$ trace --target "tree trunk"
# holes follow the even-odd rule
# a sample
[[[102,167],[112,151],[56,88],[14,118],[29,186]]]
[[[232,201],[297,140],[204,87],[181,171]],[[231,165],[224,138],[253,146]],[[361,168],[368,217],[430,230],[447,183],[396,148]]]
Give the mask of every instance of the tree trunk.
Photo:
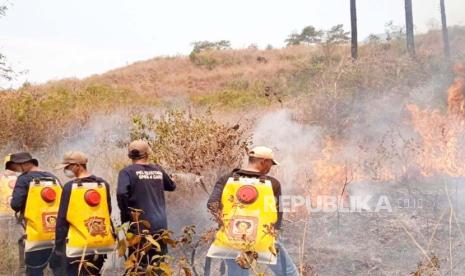
[[[448,59],[450,58],[450,48],[448,31],[446,13],[444,0],[440,0],[441,16],[442,25],[443,43],[445,57]]]
[[[351,24],[351,54],[353,59],[357,59],[358,57],[358,38],[357,21],[357,17],[356,0],[351,0],[350,3]]]
[[[411,56],[415,56],[414,32],[413,17],[412,4],[412,0],[405,0],[405,6],[406,26],[406,33],[407,45],[407,49]]]

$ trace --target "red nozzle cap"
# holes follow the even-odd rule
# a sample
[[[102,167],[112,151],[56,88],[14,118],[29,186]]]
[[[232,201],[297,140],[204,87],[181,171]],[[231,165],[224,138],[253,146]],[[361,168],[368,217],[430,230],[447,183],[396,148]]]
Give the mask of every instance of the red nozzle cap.
[[[56,191],[49,187],[46,187],[41,190],[41,196],[43,200],[49,203],[52,202],[56,199]]]
[[[255,202],[258,197],[258,193],[257,189],[253,186],[249,185],[245,185],[245,186],[240,187],[237,192],[236,195],[238,199],[241,203],[248,204]]]
[[[93,189],[91,189],[85,192],[84,198],[87,204],[91,206],[95,206],[99,205],[100,201],[101,201],[101,197],[99,193],[95,190]]]

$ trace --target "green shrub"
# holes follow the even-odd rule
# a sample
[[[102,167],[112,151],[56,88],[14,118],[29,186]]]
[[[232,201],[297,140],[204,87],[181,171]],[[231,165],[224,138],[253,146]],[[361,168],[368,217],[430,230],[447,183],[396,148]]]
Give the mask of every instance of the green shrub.
[[[269,105],[269,100],[265,97],[253,92],[246,90],[241,90],[225,89],[225,90],[207,95],[195,96],[192,99],[195,104],[202,106],[226,108],[232,109],[246,107],[264,105]]]
[[[206,51],[197,52],[193,53],[189,56],[192,63],[197,66],[211,70],[215,69],[218,66],[229,66],[238,65],[242,63],[241,58],[234,55],[233,52],[228,53],[223,51],[215,50],[204,50]]]
[[[205,52],[192,53],[190,54],[190,58],[191,62],[197,66],[204,67],[210,70],[214,69],[219,63],[219,61],[212,55],[212,51],[203,51]]]
[[[201,66],[205,67],[211,71],[217,64],[223,63],[218,58],[214,56],[214,52],[229,49],[231,49],[231,43],[226,40],[222,40],[217,42],[203,41],[197,41],[192,44],[194,47],[189,56],[191,62],[197,66]]]
[[[266,106],[271,104],[275,93],[276,95],[282,87],[277,79],[269,81],[263,81],[257,80],[252,82],[245,79],[235,79],[227,84],[225,88],[214,93],[192,96],[191,99],[195,105],[224,109],[233,109],[258,106]]]

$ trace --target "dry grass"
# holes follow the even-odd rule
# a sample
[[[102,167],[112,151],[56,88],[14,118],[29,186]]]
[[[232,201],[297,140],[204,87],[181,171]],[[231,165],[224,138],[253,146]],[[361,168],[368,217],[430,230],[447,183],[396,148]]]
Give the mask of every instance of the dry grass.
[[[17,271],[19,266],[18,259],[18,250],[17,246],[13,241],[1,240],[0,241],[0,256],[2,256],[2,258],[0,258],[0,271],[3,273],[13,273],[9,275],[11,275],[16,271]]]
[[[229,111],[249,107],[254,108],[288,103],[293,101],[302,102],[302,96],[306,98],[306,106],[311,106],[309,118],[318,119],[329,110],[341,110],[341,105],[365,93],[402,92],[423,82],[448,66],[443,60],[438,30],[417,37],[417,57],[411,60],[406,53],[403,41],[363,44],[360,50],[360,58],[356,61],[351,60],[348,45],[336,46],[330,50],[316,46],[295,46],[282,49],[264,50],[253,49],[210,51],[200,53],[197,57],[201,62],[193,62],[187,57],[163,57],[141,62],[82,80],[63,80],[36,86],[25,86],[17,91],[0,93],[0,142],[6,146],[16,139],[15,146],[32,149],[42,148],[65,136],[72,135],[72,126],[84,127],[90,116],[97,112],[110,112],[115,109],[138,105],[152,105],[159,102],[168,103],[183,100],[191,105]],[[456,27],[451,29],[451,44],[455,59],[464,57],[465,29]],[[324,118],[328,124],[333,124],[337,130],[342,127],[339,118]]]
[[[84,84],[74,81],[62,81],[64,82],[36,87],[26,87],[13,92],[4,92],[0,94],[0,137],[0,143],[12,147],[33,150],[43,148],[74,134],[86,125],[90,118],[96,114],[107,113],[121,107],[127,108],[137,104],[150,105],[157,104],[157,100],[149,100],[137,95],[128,98],[129,91],[125,89],[113,88],[100,84]]]
[[[198,66],[191,62],[188,57],[162,58],[157,58],[143,62],[139,62],[124,68],[114,70],[100,76],[91,77],[92,80],[118,86],[123,86],[137,92],[149,94],[160,97],[167,97],[179,95],[188,96],[193,96],[206,93],[212,93],[227,87],[230,82],[237,79],[242,79],[250,81],[257,80],[265,80],[273,77],[282,72],[290,72],[294,67],[291,61],[300,59],[314,50],[306,47],[296,47],[277,50],[271,50],[263,51],[251,49],[216,51],[204,53],[210,59],[215,60],[215,65],[210,69],[203,66]],[[265,60],[261,59],[257,60],[260,56]]]
[[[295,46],[281,49],[265,50],[249,49],[214,51],[203,52],[204,58],[210,60],[211,66],[198,66],[187,57],[163,57],[136,63],[129,66],[111,71],[102,75],[92,77],[88,80],[115,86],[124,87],[136,92],[162,97],[185,96],[189,97],[215,93],[229,88],[232,83],[238,80],[251,83],[272,81],[272,86],[278,82],[283,83],[283,89],[294,85],[288,81],[294,79],[290,77],[303,73],[307,70],[324,71],[332,69],[324,65],[334,66],[337,62],[350,56],[348,46],[343,46],[332,50],[331,57],[322,48],[313,46]],[[360,68],[369,65],[363,73],[372,72],[366,78],[388,83],[397,78],[382,78],[386,70],[372,70],[373,68],[396,65],[398,63],[408,63],[403,41],[395,41],[388,43],[363,45],[361,49]],[[442,56],[442,46],[436,30],[417,37],[418,53],[419,58],[412,69],[418,69],[423,66],[425,61],[430,61],[435,65]],[[463,55],[461,48],[465,38],[465,31],[461,28],[452,28],[451,33],[451,44],[457,56]],[[368,83],[361,83],[361,87],[375,87]],[[427,70],[435,68],[424,68]]]

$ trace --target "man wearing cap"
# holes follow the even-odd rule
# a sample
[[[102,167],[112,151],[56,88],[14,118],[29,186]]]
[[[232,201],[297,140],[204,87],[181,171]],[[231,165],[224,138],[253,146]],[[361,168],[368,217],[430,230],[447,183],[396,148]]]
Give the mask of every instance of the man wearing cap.
[[[273,165],[279,165],[279,163],[275,160],[273,151],[269,148],[260,146],[252,149],[248,154],[248,164],[245,169],[235,169],[230,173],[220,178],[216,183],[206,206],[219,223],[222,223],[221,216],[222,203],[221,203],[223,191],[226,184],[231,177],[235,176],[251,178],[263,178],[271,182],[273,193],[276,199],[276,210],[278,210],[277,217],[277,221],[274,225],[275,230],[279,230],[281,227],[283,215],[279,207],[279,199],[281,195],[281,183],[276,179],[267,175],[271,169]],[[285,249],[281,244],[276,243],[278,253],[276,265],[268,265],[275,275],[295,276],[299,275],[296,267],[291,258]],[[232,276],[249,275],[248,270],[242,268],[236,263],[234,259],[226,259],[225,261],[228,271],[228,275]]]
[[[107,181],[90,173],[87,169],[88,159],[84,153],[77,151],[72,151],[65,154],[61,165],[57,166],[56,169],[63,169],[66,176],[73,179],[65,184],[63,188],[57,220],[56,233],[56,246],[57,254],[65,256],[66,248],[66,241],[70,225],[69,221],[67,220],[68,206],[70,201],[73,183],[80,182],[87,182],[104,183],[106,188],[108,209],[109,211],[108,217],[110,217],[111,211],[110,186]],[[100,275],[100,271],[106,258],[106,254],[96,255],[96,254],[85,256],[85,261],[92,264],[94,266],[87,266],[85,270],[82,266],[79,274],[80,262],[81,258],[66,258],[66,275],[95,275]]]
[[[29,186],[34,179],[45,178],[52,178],[58,181],[57,177],[49,172],[44,171],[40,169],[38,160],[32,157],[30,153],[26,152],[20,152],[7,156],[5,165],[5,169],[21,173],[18,178],[14,187],[11,202],[10,204],[12,209],[22,217],[24,213],[28,196]],[[52,248],[47,249],[25,252],[26,275],[43,275],[43,270],[49,265],[55,275],[60,275],[60,259],[54,254]]]
[[[163,229],[168,229],[164,191],[174,191],[176,188],[176,184],[164,170],[160,165],[149,163],[149,158],[153,153],[147,141],[137,140],[130,143],[128,150],[128,156],[131,160],[132,164],[121,170],[118,177],[117,199],[121,214],[121,223],[131,222],[131,208],[135,209],[139,209],[143,211],[139,219],[148,221],[150,225],[149,233],[154,234]],[[161,252],[156,252],[154,249],[147,254],[152,255],[163,255],[167,253],[167,245],[161,242]]]

